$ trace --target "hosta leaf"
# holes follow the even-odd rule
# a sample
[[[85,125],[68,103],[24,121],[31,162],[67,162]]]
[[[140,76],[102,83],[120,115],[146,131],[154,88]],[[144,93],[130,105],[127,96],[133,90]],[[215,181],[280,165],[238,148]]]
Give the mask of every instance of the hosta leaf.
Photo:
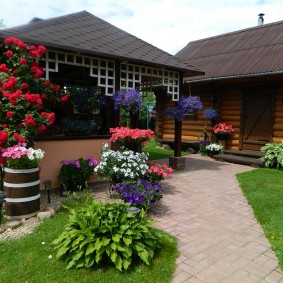
[[[130,265],[132,261],[132,258],[130,257],[126,258],[125,258],[122,260],[124,269],[127,270]]]
[[[116,268],[121,271],[122,271],[123,263],[121,257],[118,255],[117,255],[115,263]]]
[[[142,244],[138,243],[137,243],[133,245],[133,248],[137,251],[139,252],[144,250],[144,248]]]
[[[117,244],[116,243],[112,243],[111,245],[111,249],[114,250],[118,249],[117,248]]]
[[[123,237],[123,241],[128,247],[131,243],[132,245],[132,238],[128,237]]]
[[[86,256],[93,253],[95,249],[95,244],[92,242],[91,244],[90,242],[86,250],[85,254]]]
[[[65,247],[63,247],[59,249],[56,255],[57,258],[60,258],[66,254],[69,250],[69,248]]]
[[[107,246],[109,244],[110,240],[109,238],[103,237],[102,240],[102,244],[103,246]]]
[[[115,242],[119,242],[122,236],[123,235],[118,234],[114,234],[116,235],[112,236],[112,240]]]
[[[105,251],[100,252],[102,251],[97,251],[99,252],[96,252],[95,258],[95,262],[98,263],[99,263],[99,262],[102,258],[102,256],[104,252]]]
[[[131,257],[132,255],[132,249],[129,247],[125,246],[124,249],[124,251],[122,253],[125,258]]]
[[[113,251],[110,256],[111,259],[113,263],[115,263],[117,256],[117,252]]]
[[[146,250],[142,250],[144,251],[138,252],[139,257],[148,265],[150,264],[149,261],[149,254]]]

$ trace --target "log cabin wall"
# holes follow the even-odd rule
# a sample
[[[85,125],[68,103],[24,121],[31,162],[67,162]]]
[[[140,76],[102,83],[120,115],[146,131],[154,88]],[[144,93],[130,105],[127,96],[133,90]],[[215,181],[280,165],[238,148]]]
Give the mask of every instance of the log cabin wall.
[[[226,142],[226,150],[239,150],[240,142],[241,120],[242,97],[242,91],[236,86],[227,86],[222,88],[221,98],[221,105],[219,113],[220,115],[220,122],[224,122],[224,123],[232,125],[234,131],[231,136]]]
[[[279,85],[276,90],[275,99],[275,109],[274,118],[273,131],[272,142],[274,142],[281,143],[281,142],[283,139],[283,85]]]
[[[242,87],[250,84],[253,86],[258,85],[260,88],[263,84],[274,88],[274,85],[277,85],[275,93],[274,106],[274,115],[273,130],[271,142],[275,142],[280,143],[283,139],[283,84],[281,84],[282,79],[278,81],[268,79],[267,81],[259,80],[255,80],[252,82],[237,82],[216,86],[212,84],[193,84],[189,87],[187,84],[184,89],[185,94],[196,95],[200,97],[203,104],[203,109],[209,107],[213,107],[218,110],[220,117],[220,122],[224,122],[233,126],[234,132],[226,142],[226,149],[231,150],[241,150],[241,124],[241,110],[243,106],[243,96]],[[158,138],[172,140],[174,139],[174,120],[169,118],[164,118],[162,114],[167,107],[174,107],[174,102],[171,101],[169,96],[163,93],[159,93],[157,96],[157,120],[158,118],[157,128]],[[196,120],[184,119],[182,127],[182,141],[197,141],[202,140],[204,127],[206,126],[208,135],[210,136],[212,132],[212,126],[210,121],[202,116],[202,110],[198,114],[198,119]]]

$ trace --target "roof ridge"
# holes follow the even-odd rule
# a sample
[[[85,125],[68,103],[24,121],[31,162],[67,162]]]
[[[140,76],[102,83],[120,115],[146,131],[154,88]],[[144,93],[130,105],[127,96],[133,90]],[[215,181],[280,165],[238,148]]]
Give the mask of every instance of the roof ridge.
[[[187,45],[198,42],[202,42],[217,38],[219,38],[229,36],[233,34],[242,33],[257,29],[264,29],[269,27],[275,25],[283,24],[283,20],[279,21],[278,21],[262,25],[259,26],[255,26],[239,30],[225,33],[223,34],[218,35],[205,38],[192,41],[190,41]]]
[[[53,22],[57,20],[61,21],[62,20],[67,17],[73,16],[86,13],[93,16],[92,14],[85,10],[81,10],[83,11],[75,12],[70,14],[58,16],[46,19],[40,18],[42,20],[38,21],[32,22],[32,18],[31,21],[25,24],[23,24],[16,26],[11,27],[3,29],[0,30],[2,31],[7,31],[18,28],[19,27],[34,26],[46,25],[46,23],[51,22]]]
[[[246,48],[239,49],[226,52],[222,52],[210,54],[210,55],[194,57],[189,58],[190,61],[192,59],[207,58],[220,55],[226,54],[230,54],[244,51],[251,50],[255,50],[260,48],[271,47],[269,46],[283,45],[283,42],[281,43],[267,44],[259,46],[254,47]]]

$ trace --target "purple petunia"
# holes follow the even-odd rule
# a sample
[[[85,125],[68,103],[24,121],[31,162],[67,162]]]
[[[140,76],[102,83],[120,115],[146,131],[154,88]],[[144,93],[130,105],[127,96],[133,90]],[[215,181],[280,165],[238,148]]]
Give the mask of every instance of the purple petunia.
[[[176,103],[176,107],[174,108],[168,108],[164,111],[164,115],[167,116],[174,118],[179,121],[183,120],[186,114],[193,114],[193,115],[203,107],[199,97],[197,96],[187,96],[189,97],[182,96],[178,102]]]
[[[139,107],[142,102],[142,96],[140,92],[139,92],[135,89],[130,89],[126,90],[122,90],[118,91],[113,94],[112,98],[114,101],[114,109],[117,110],[121,107],[124,108],[124,109],[132,112],[135,113],[139,110]]]

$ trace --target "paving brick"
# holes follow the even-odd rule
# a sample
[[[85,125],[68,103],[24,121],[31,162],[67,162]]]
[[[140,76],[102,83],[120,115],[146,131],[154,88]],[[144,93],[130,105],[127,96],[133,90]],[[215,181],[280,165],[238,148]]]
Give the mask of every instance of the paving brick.
[[[186,166],[185,170],[175,172],[162,183],[165,193],[162,201],[149,210],[149,215],[152,219],[157,220],[156,226],[171,233],[177,237],[180,255],[177,259],[177,266],[173,281],[177,283],[184,282],[194,283],[213,282],[226,283],[283,282],[283,276],[278,267],[278,261],[268,241],[265,237],[262,228],[255,218],[252,210],[242,193],[236,178],[235,174],[255,169],[248,166],[219,162],[197,154],[193,154],[186,158]],[[103,193],[105,199],[105,189]]]

